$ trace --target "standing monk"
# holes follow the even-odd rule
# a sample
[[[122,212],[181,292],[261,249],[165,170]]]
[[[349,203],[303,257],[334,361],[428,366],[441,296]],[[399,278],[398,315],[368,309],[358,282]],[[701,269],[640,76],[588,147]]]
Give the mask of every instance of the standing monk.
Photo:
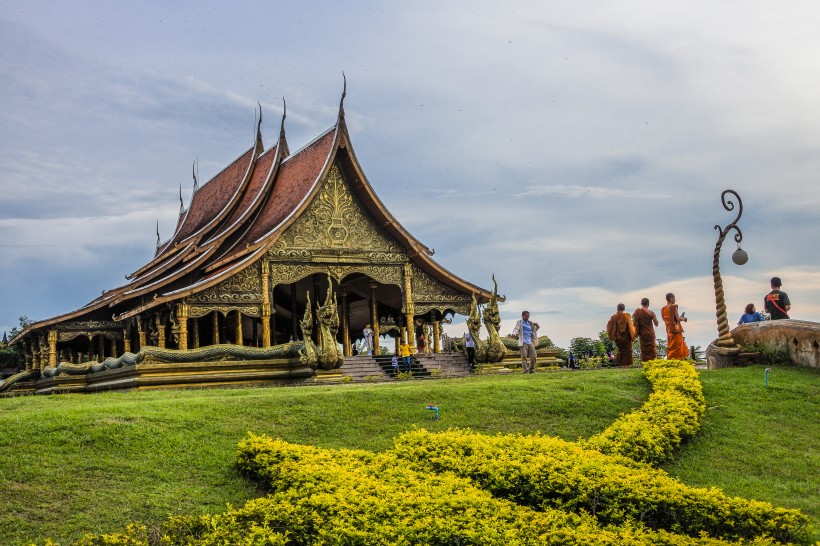
[[[653,325],[658,326],[659,322],[654,312],[649,309],[649,299],[644,297],[641,301],[641,307],[635,310],[633,314],[633,321],[640,341],[641,361],[645,362],[650,360],[657,359],[657,354],[656,337]]]
[[[625,307],[624,303],[619,303],[616,308],[616,312],[610,319],[607,325],[607,336],[616,344],[617,350],[617,355],[616,360],[619,366],[631,366],[633,362],[632,351],[632,344],[635,334],[635,328],[632,324],[630,314],[624,313]]]
[[[678,314],[678,307],[676,304],[676,299],[674,293],[668,293],[666,296],[667,305],[662,308],[662,317],[665,323],[667,332],[667,359],[683,360],[689,356],[689,351],[683,337],[683,328],[681,322],[687,322],[687,317]]]

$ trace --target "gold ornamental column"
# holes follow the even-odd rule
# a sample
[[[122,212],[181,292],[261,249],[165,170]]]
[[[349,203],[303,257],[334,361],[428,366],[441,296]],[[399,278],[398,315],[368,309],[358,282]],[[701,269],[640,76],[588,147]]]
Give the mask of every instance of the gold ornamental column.
[[[271,347],[271,319],[272,309],[269,282],[269,262],[266,260],[262,260],[261,267],[261,279],[262,307],[261,311],[262,333],[262,347]]]
[[[158,339],[157,344],[159,348],[165,348],[166,344],[166,340],[165,323],[162,322],[162,318],[160,313],[155,314],[155,322],[157,329],[158,335]]]
[[[236,340],[236,344],[240,346],[244,345],[243,329],[242,320],[242,315],[241,311],[237,310],[236,313],[236,326],[235,330]]]
[[[441,353],[440,328],[440,321],[432,321],[433,333],[433,353]]]
[[[219,333],[220,335],[219,322],[219,315],[218,311],[214,311],[213,314],[212,327],[213,325],[212,332],[213,345],[220,344],[220,338]]]
[[[32,360],[34,369],[42,369],[42,368],[39,350],[39,340],[35,340],[33,344],[32,351]]]
[[[131,349],[131,338],[130,334],[131,330],[130,318],[122,330],[123,334],[123,353],[128,353],[132,352]]]
[[[179,337],[178,348],[181,350],[188,350],[188,305],[184,302],[177,304],[177,318],[179,322]]]
[[[349,319],[349,310],[347,300],[348,293],[346,287],[340,286],[341,307],[342,313],[341,321],[342,323],[343,347],[343,352],[344,356],[352,356],[352,349],[350,340]]]
[[[376,295],[376,291],[378,284],[375,280],[371,280],[370,285],[370,305],[371,325],[373,332],[373,352],[374,356],[378,356],[380,353],[380,334],[377,302]]]
[[[102,334],[98,334],[98,354],[99,362],[103,362],[105,359],[105,338]]]
[[[415,313],[412,289],[412,270],[411,265],[408,263],[404,265],[404,288],[403,292],[404,300],[407,337],[408,344],[413,345],[414,341],[413,337],[414,333],[414,317]]]
[[[400,348],[401,334],[395,338],[395,353],[398,357],[400,354]]]
[[[141,349],[147,345],[147,332],[145,331],[143,323],[139,315],[137,315],[136,320],[137,327],[139,340],[139,346],[137,349]]]
[[[56,328],[48,331],[49,352],[48,361],[50,366],[57,367],[57,333]]]

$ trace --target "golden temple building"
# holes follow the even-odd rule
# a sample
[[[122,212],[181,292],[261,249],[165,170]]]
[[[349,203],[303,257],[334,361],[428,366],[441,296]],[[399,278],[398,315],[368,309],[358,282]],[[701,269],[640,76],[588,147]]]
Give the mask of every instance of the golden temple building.
[[[194,178],[194,191],[188,209],[182,207],[173,235],[165,242],[158,241],[154,259],[126,277],[129,282],[102,295],[76,311],[30,324],[11,342],[22,346],[26,370],[41,370],[64,363],[96,362],[153,347],[186,352],[220,344],[264,348],[302,339],[300,321],[312,305],[333,292],[338,314],[337,341],[346,357],[368,323],[377,341],[384,334],[398,340],[413,333],[406,330],[421,318],[434,334],[430,351],[439,351],[440,323],[456,314],[468,315],[473,295],[478,303],[488,302],[493,294],[452,274],[432,259],[433,251],[412,236],[380,201],[355,155],[345,121],[343,93],[335,125],[292,154],[285,136],[285,113],[274,145],[264,148],[261,130],[261,110],[254,143],[209,181],[199,186]]]

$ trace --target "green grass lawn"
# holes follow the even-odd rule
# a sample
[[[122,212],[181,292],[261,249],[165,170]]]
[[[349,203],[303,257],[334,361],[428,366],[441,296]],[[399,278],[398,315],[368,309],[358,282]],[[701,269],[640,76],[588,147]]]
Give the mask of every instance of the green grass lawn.
[[[593,435],[607,427],[618,415],[642,405],[650,389],[639,370],[604,370],[589,372],[474,377],[459,379],[295,388],[146,391],[0,399],[0,544],[21,544],[50,537],[67,542],[87,532],[111,532],[137,520],[155,526],[168,515],[222,512],[227,504],[238,506],[262,493],[234,470],[235,445],[248,431],[328,448],[360,448],[377,451],[390,447],[393,437],[415,425],[434,430],[465,426],[482,433],[542,433],[570,440]],[[686,446],[668,471],[690,485],[715,485],[730,493],[803,509],[816,520],[820,519],[818,485],[820,371],[798,368],[775,368],[768,389],[763,387],[763,367],[701,373],[708,406],[702,434]],[[431,403],[441,408],[438,422],[426,405]]]

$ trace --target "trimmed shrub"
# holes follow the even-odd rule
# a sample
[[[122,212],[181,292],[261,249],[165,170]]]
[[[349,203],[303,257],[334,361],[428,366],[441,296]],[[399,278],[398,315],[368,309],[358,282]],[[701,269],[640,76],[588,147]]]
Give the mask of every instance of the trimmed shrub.
[[[419,472],[450,473],[471,479],[476,485],[499,497],[537,509],[555,509],[592,515],[603,525],[622,525],[634,520],[650,528],[696,536],[706,532],[709,536],[732,540],[771,536],[783,543],[797,539],[808,524],[808,518],[798,510],[777,508],[768,503],[727,496],[717,489],[692,488],[647,465],[585,449],[573,443],[551,437],[511,435],[488,436],[465,431],[453,430],[443,433],[416,430],[401,435],[390,452]]]
[[[170,526],[177,530],[192,529],[198,541],[208,538],[208,533],[235,528],[240,532],[251,525],[286,534],[289,544],[483,544],[568,544],[641,545],[728,544],[724,541],[703,537],[690,537],[662,531],[653,531],[627,521],[619,526],[603,526],[591,516],[549,508],[535,510],[494,496],[465,479],[450,473],[417,472],[389,452],[381,454],[349,450],[327,450],[251,435],[240,443],[239,464],[241,469],[263,482],[273,493],[268,497],[248,502],[243,508],[220,515],[175,519]],[[773,544],[772,540],[762,539],[757,544]]]
[[[682,442],[698,433],[706,406],[697,373],[690,363],[676,360],[654,360],[644,363],[644,374],[651,384],[653,391],[646,403],[637,410],[622,416],[600,434],[579,442],[582,446],[610,454],[622,455],[640,461],[656,465],[669,461]]]

